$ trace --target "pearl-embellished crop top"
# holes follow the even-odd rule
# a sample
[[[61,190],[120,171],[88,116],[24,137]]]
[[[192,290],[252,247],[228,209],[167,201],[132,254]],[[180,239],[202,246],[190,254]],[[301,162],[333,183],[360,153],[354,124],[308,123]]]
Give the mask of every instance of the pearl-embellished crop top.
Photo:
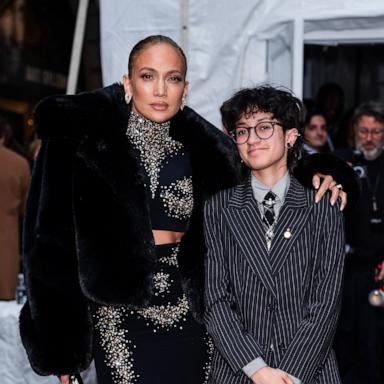
[[[160,123],[153,122],[132,111],[128,123],[127,136],[135,148],[139,152],[141,165],[144,171],[147,199],[149,203],[152,230],[167,230],[179,232],[185,232],[193,207],[192,172],[189,153],[181,143],[171,138],[169,134],[170,122]]]

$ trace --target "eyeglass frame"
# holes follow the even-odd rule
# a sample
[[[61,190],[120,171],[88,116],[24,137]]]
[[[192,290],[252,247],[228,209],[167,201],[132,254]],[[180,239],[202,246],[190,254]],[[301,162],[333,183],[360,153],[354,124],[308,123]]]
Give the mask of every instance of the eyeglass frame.
[[[274,133],[275,125],[278,125],[284,128],[284,125],[276,121],[261,121],[254,126],[248,127],[242,127],[247,130],[247,140],[241,143],[238,143],[235,136],[236,134],[236,128],[230,132],[230,136],[235,143],[239,145],[242,145],[247,143],[250,137],[250,130],[253,129],[257,137],[261,140],[266,140],[270,139],[273,135]],[[265,138],[260,137],[257,132],[256,127],[260,125],[261,124],[266,124],[264,123],[268,123],[272,125],[272,131],[271,135]]]
[[[367,128],[363,127],[357,127],[357,133],[361,135],[366,137],[367,136],[370,134],[371,136],[375,136],[375,137],[379,136],[379,135],[384,133],[384,128],[381,128],[369,130]]]

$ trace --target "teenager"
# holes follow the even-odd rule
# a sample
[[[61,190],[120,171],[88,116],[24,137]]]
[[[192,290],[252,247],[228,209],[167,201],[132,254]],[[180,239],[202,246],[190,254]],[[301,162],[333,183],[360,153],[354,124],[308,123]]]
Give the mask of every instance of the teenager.
[[[331,348],[340,306],[340,288],[342,279],[344,240],[342,217],[339,204],[332,206],[325,200],[315,204],[314,192],[302,186],[292,174],[296,159],[301,149],[301,138],[304,110],[302,103],[287,91],[266,86],[241,90],[223,104],[223,122],[236,143],[241,159],[250,171],[249,177],[242,184],[217,193],[205,205],[205,233],[207,249],[205,277],[206,326],[213,339],[215,347],[212,365],[212,383],[239,384],[276,384],[311,383],[336,384],[340,382],[335,356]]]

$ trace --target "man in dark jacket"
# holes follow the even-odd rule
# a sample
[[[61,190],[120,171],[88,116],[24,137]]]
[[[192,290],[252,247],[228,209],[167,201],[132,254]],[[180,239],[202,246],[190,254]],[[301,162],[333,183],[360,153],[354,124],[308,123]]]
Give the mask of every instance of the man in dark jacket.
[[[353,118],[355,133],[356,148],[339,151],[339,155],[353,166],[360,179],[362,191],[360,197],[354,206],[350,206],[346,213],[346,231],[347,251],[343,306],[335,347],[344,384],[360,383],[371,384],[384,383],[383,369],[384,365],[383,352],[384,308],[375,308],[368,303],[368,294],[375,288],[374,273],[375,267],[384,257],[384,155],[383,151],[384,139],[384,104],[377,102],[367,102],[358,107],[355,111]]]

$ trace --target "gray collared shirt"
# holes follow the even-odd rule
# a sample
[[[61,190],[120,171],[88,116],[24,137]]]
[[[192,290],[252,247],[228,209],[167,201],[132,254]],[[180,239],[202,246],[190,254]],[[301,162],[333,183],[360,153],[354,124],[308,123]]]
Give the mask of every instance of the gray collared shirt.
[[[277,218],[286,196],[290,183],[290,176],[288,172],[275,184],[271,188],[265,185],[253,175],[251,177],[251,184],[254,196],[258,204],[261,215],[263,215],[263,208],[262,203],[266,194],[271,190],[276,196],[276,202],[274,206],[274,209],[276,217]],[[260,369],[267,366],[265,362],[261,357],[257,357],[252,361],[242,368],[243,371],[249,378]],[[289,376],[295,384],[301,384],[301,380],[289,374]]]

